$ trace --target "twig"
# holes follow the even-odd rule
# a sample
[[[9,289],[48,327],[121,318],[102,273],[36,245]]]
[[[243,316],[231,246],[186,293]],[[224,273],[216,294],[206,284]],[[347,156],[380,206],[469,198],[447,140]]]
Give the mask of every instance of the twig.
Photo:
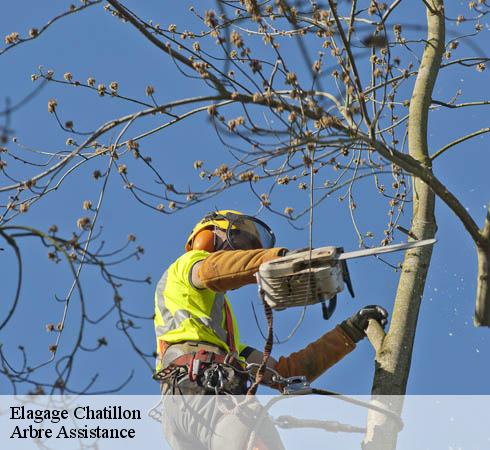
[[[432,161],[449,149],[465,141],[482,134],[490,132],[490,127],[486,127],[474,132],[467,135],[461,137],[447,144],[443,147],[430,156],[430,160]]]

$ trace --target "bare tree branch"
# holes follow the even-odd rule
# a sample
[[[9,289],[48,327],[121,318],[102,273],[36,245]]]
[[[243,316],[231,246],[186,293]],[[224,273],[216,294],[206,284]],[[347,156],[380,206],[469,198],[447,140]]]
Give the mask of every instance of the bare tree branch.
[[[70,10],[56,16],[47,22],[44,26],[39,29],[31,29],[29,38],[22,38],[18,36],[18,33],[14,33],[13,32],[14,36],[10,35],[12,39],[5,39],[11,42],[8,46],[3,49],[0,49],[0,56],[13,48],[30,41],[36,39],[43,33],[52,25],[57,21],[61,19],[70,15],[75,14],[85,9],[98,4],[102,3],[102,0],[88,0],[84,1],[82,5],[77,7],[73,5],[70,8]]]
[[[490,127],[486,127],[474,132],[467,135],[461,137],[447,144],[440,149],[435,152],[430,156],[430,160],[432,161],[439,156],[449,149],[465,141],[482,134],[490,132]]]

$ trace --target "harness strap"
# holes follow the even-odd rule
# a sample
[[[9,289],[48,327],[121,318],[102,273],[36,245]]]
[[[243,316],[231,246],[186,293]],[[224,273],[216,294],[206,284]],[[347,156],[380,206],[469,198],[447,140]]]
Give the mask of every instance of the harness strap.
[[[163,340],[159,340],[158,343],[158,348],[160,357],[161,359],[170,345],[165,341]]]
[[[195,367],[200,368],[202,364],[209,364],[213,363],[230,365],[235,368],[242,371],[244,367],[237,359],[228,357],[230,355],[221,355],[201,349],[197,352],[182,355],[170,362],[169,366],[187,366],[189,370],[189,377],[191,381],[195,381]]]

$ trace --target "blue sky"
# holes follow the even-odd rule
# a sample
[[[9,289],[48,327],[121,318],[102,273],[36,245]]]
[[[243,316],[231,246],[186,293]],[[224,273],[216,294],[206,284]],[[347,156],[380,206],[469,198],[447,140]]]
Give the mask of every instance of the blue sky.
[[[207,92],[200,81],[183,78],[168,57],[150,45],[130,27],[115,19],[99,5],[57,23],[41,37],[0,56],[2,78],[1,100],[9,96],[14,104],[34,87],[29,76],[40,66],[54,70],[57,77],[68,71],[81,81],[92,75],[103,84],[118,81],[120,93],[146,101],[145,86],[154,85],[157,100],[162,103]],[[420,314],[408,390],[411,394],[488,394],[489,330],[473,328],[476,269],[476,255],[471,239],[449,209],[438,200],[437,209],[438,234]],[[119,177],[111,177],[99,220],[109,250],[125,242],[128,233],[133,233],[146,252],[140,261],[129,261],[122,266],[123,274],[152,279],[152,285],[126,285],[122,289],[125,309],[147,317],[153,313],[153,290],[164,269],[182,253],[184,242],[194,223],[205,213],[216,208],[236,209],[253,214],[259,205],[246,186],[239,187],[173,215],[163,215],[142,206],[131,197]],[[64,296],[71,282],[65,266],[51,264],[37,241],[25,239],[21,243],[26,278],[16,316],[2,333],[3,352],[19,364],[18,345],[23,345],[35,364],[49,357],[48,347],[54,336],[45,331],[45,323],[58,323],[63,307],[54,298]],[[62,150],[69,135],[60,131],[52,115],[47,114],[46,101],[56,97],[62,120],[73,120],[77,129],[90,131],[111,118],[138,111],[137,106],[73,87],[49,84],[33,101],[14,114],[11,125],[20,144],[48,151]],[[150,155],[163,176],[180,187],[203,185],[192,165],[197,158],[205,161],[206,168],[213,168],[228,157],[204,115],[198,115],[147,139],[141,148],[143,154]],[[87,326],[85,346],[92,348],[99,337],[106,336],[109,345],[96,352],[80,354],[73,383],[81,388],[98,372],[94,390],[103,390],[122,383],[132,370],[135,375],[121,393],[158,393],[158,388],[146,366],[131,349],[126,337],[116,329],[117,316],[110,316],[97,326]],[[357,298],[341,293],[337,312],[329,322],[323,321],[319,305],[308,308],[298,331],[285,343],[274,346],[274,356],[294,352],[366,304],[379,303],[391,311],[399,274],[375,259],[361,259],[349,264]],[[489,168],[488,138],[484,135],[460,146],[434,162],[434,171],[481,225],[489,197]],[[55,222],[63,235],[69,235],[82,211],[82,201],[89,199],[95,203],[101,183],[92,181],[92,170],[103,170],[106,164],[97,160],[65,180],[63,187],[33,208],[16,223],[29,224],[45,230]],[[369,393],[374,368],[373,351],[368,342],[362,342],[357,350],[316,382],[317,386],[348,393]],[[350,250],[358,247],[347,207],[334,195],[315,210],[314,245],[341,245]],[[434,150],[457,137],[488,125],[486,108],[478,107],[449,112],[434,111],[429,123],[429,146]],[[461,101],[487,100],[488,72],[452,68],[439,77],[433,97],[447,101],[461,88]],[[48,6],[34,1],[21,0],[4,6],[0,24],[3,34],[39,27],[69,4],[61,1]],[[371,180],[360,181],[355,188],[358,201],[357,215],[364,230],[374,231],[378,241],[386,221],[386,203],[377,196]],[[229,294],[243,340],[261,349],[262,341],[254,319],[251,303],[262,313],[254,285]],[[126,2],[140,14],[164,25],[175,23],[184,28],[192,23],[186,2],[144,2]],[[269,223],[276,233],[278,244],[290,248],[304,247],[308,241],[307,219],[298,221],[303,230],[293,229],[283,218],[263,211],[259,217]],[[82,279],[87,307],[96,314],[112,304],[112,293],[96,273],[83,270]],[[13,290],[14,268],[11,253],[0,255],[2,267],[1,318],[6,313]],[[147,351],[154,351],[154,336],[152,322],[135,320],[139,328],[134,331],[135,340]],[[299,310],[276,313],[276,332],[281,339],[287,336],[301,314]],[[75,296],[59,351],[73,343],[80,306]],[[291,187],[275,196],[281,208],[292,202],[298,210],[307,205],[308,197]],[[399,19],[405,24],[420,24],[424,18],[422,6],[405,7]],[[129,134],[135,134],[159,123],[158,116],[133,125]],[[135,167],[135,177],[151,185],[151,174]],[[448,5],[448,15],[455,16],[466,7],[461,2]],[[39,372],[46,380],[52,379],[53,365]],[[462,45],[461,56],[472,56],[476,50]],[[448,26],[449,38],[462,31],[454,25]],[[489,28],[485,27],[478,42],[486,42]],[[8,382],[0,380],[2,392],[11,391]],[[408,228],[410,215],[407,210],[401,224]],[[399,255],[388,258],[395,263],[400,261]],[[404,235],[398,234],[396,242],[404,241]],[[1,185],[6,184],[4,176],[0,175]]]

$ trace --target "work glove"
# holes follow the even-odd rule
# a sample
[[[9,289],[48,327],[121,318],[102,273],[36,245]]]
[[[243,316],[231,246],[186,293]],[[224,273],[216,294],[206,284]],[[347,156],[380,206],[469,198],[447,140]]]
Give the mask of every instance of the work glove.
[[[383,307],[376,305],[368,305],[359,310],[359,311],[349,318],[341,323],[340,326],[356,344],[366,336],[365,330],[366,331],[370,319],[376,320],[384,329],[387,323],[388,313]]]

